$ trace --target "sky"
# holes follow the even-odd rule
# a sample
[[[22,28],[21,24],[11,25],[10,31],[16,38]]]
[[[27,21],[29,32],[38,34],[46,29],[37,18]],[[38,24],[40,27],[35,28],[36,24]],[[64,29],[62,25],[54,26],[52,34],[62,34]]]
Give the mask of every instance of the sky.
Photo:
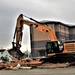
[[[16,23],[17,19],[20,14],[23,14],[27,16],[35,19],[39,21],[46,20],[55,21],[59,21],[63,23],[71,25],[75,25],[75,0],[0,0],[0,48],[3,48],[8,49],[12,48],[12,43],[15,29],[16,25]],[[22,51],[29,49],[28,50],[30,51],[31,50],[30,45],[30,40],[29,31],[29,27],[25,25],[24,28],[23,37],[22,48],[21,47]]]

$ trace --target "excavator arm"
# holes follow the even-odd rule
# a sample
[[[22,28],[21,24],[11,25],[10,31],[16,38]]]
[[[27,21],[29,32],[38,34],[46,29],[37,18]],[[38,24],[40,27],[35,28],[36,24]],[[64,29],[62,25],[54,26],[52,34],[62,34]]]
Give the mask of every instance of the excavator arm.
[[[57,39],[55,34],[53,30],[49,27],[48,27],[45,25],[38,22],[34,22],[27,20],[26,21],[23,17],[23,14],[20,14],[17,20],[16,28],[15,31],[14,38],[15,40],[15,35],[16,37],[16,47],[22,46],[19,44],[21,44],[23,32],[22,33],[23,27],[24,24],[34,28],[46,34],[48,34],[50,40],[52,41],[56,41]],[[30,17],[30,19],[31,19],[31,18]],[[14,40],[13,40],[13,41],[14,41]]]
[[[22,14],[19,15],[19,17],[17,18],[17,24],[16,24],[15,33],[14,33],[13,41],[12,44],[13,44],[13,48],[16,48],[17,50],[20,50],[20,47],[21,47],[22,35],[23,35],[22,29],[23,30],[23,26],[24,24],[34,28],[46,34],[48,34],[49,40],[52,42],[52,44],[58,43],[58,41],[54,31],[51,28],[44,24],[44,23],[41,23],[33,19],[28,17],[27,18],[29,18],[30,20],[25,20],[23,17],[25,15]],[[14,42],[16,40],[16,42]],[[32,20],[32,21],[31,21]]]
[[[23,32],[22,33],[23,27],[23,22],[22,24],[23,17],[24,16],[20,15],[17,20],[15,31],[12,44],[13,44],[13,48],[16,47],[16,48],[20,48],[21,46],[21,44]],[[13,41],[17,40],[16,41],[16,42]]]

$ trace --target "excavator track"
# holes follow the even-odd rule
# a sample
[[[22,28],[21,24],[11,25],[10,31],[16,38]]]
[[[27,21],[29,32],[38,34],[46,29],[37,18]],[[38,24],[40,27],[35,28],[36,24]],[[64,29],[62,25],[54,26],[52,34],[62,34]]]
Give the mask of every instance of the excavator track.
[[[61,54],[57,54],[53,56],[44,58],[41,58],[40,61],[42,61],[42,65],[37,67],[40,68],[63,68],[73,66],[74,68],[75,64],[75,53],[59,53]]]
[[[75,62],[75,53],[74,52],[72,53],[62,53],[56,54],[52,56],[44,58],[42,58],[39,60],[44,62],[42,63],[64,63],[69,62],[67,63]]]

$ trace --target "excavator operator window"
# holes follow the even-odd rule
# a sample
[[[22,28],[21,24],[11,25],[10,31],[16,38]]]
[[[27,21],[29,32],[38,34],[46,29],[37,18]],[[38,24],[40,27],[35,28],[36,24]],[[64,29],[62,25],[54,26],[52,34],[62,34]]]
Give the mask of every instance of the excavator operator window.
[[[47,42],[46,47],[47,54],[50,53],[55,53],[59,52],[59,46],[57,41],[53,41],[51,42]]]

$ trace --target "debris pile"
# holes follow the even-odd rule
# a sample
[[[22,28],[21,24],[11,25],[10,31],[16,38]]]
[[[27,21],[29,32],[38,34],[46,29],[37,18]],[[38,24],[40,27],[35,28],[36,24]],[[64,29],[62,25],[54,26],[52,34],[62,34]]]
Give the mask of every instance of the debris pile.
[[[30,69],[35,66],[38,66],[42,64],[42,62],[35,60],[29,59],[31,58],[27,59],[23,59],[19,60],[15,58],[13,58],[12,61],[0,62],[0,69]]]
[[[5,61],[7,62],[3,61],[5,62],[0,62],[0,70],[4,69],[9,70],[22,69],[26,69],[39,68],[43,69],[44,67],[45,69],[48,68],[46,69],[51,68],[61,68],[68,67],[74,65],[75,65],[75,62],[69,63],[68,62],[64,63],[42,63],[42,61],[37,60],[39,59],[33,60],[30,58],[26,58],[19,60],[15,58],[13,58],[12,61]]]

